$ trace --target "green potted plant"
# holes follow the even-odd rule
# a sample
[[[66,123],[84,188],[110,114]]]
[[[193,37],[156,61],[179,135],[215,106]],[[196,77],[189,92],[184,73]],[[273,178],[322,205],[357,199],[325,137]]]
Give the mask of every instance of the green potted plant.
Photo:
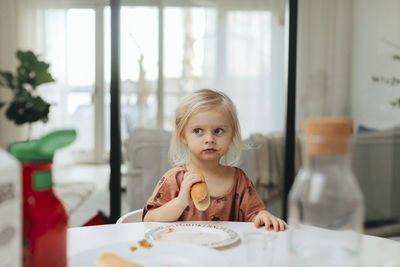
[[[47,122],[50,109],[50,104],[48,103],[38,95],[37,88],[39,85],[55,81],[48,70],[50,65],[44,61],[42,61],[31,51],[25,51],[17,50],[16,55],[19,62],[15,74],[8,71],[0,71],[0,87],[4,86],[11,90],[13,97],[8,101],[0,101],[0,110],[4,107],[6,108],[5,113],[6,117],[17,125],[29,124],[28,129],[28,140],[30,139],[32,123],[39,121]]]

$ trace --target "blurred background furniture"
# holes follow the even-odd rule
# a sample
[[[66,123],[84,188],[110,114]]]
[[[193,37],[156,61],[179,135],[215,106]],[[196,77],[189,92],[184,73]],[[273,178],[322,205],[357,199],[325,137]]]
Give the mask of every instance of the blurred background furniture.
[[[371,222],[376,221],[400,221],[400,209],[399,205],[400,201],[400,126],[396,127],[377,131],[366,131],[356,134],[354,140],[352,164],[354,172],[358,180],[364,195],[366,210],[366,220]]]
[[[167,170],[171,168],[171,166],[168,161],[168,152],[171,135],[171,133],[162,129],[136,128],[131,133],[124,143],[124,148],[125,162],[127,170],[127,197],[130,210],[134,210],[142,208],[153,191],[157,182]]]

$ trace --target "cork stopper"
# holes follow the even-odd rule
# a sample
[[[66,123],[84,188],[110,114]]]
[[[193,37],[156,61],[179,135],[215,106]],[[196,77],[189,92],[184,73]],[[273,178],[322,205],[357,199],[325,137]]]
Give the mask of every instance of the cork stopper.
[[[349,152],[350,146],[350,137],[352,133],[352,120],[345,118],[313,118],[305,121],[303,126],[303,130],[306,136],[305,145],[306,143],[306,150],[307,154],[312,155],[323,155],[346,154]]]

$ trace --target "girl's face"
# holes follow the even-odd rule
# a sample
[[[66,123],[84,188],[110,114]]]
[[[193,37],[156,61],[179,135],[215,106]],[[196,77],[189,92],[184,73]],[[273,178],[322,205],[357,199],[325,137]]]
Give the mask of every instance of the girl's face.
[[[214,161],[219,162],[219,159],[226,154],[233,137],[233,132],[232,125],[229,114],[223,107],[214,107],[213,108],[196,112],[190,116],[182,132],[182,141],[188,148],[191,160],[208,161]]]

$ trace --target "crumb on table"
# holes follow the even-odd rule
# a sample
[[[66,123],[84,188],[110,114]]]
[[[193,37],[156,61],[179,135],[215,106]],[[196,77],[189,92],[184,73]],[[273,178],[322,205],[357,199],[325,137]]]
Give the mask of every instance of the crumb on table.
[[[150,248],[152,247],[152,244],[150,243],[145,239],[138,241],[139,246],[145,248],[149,249]]]

